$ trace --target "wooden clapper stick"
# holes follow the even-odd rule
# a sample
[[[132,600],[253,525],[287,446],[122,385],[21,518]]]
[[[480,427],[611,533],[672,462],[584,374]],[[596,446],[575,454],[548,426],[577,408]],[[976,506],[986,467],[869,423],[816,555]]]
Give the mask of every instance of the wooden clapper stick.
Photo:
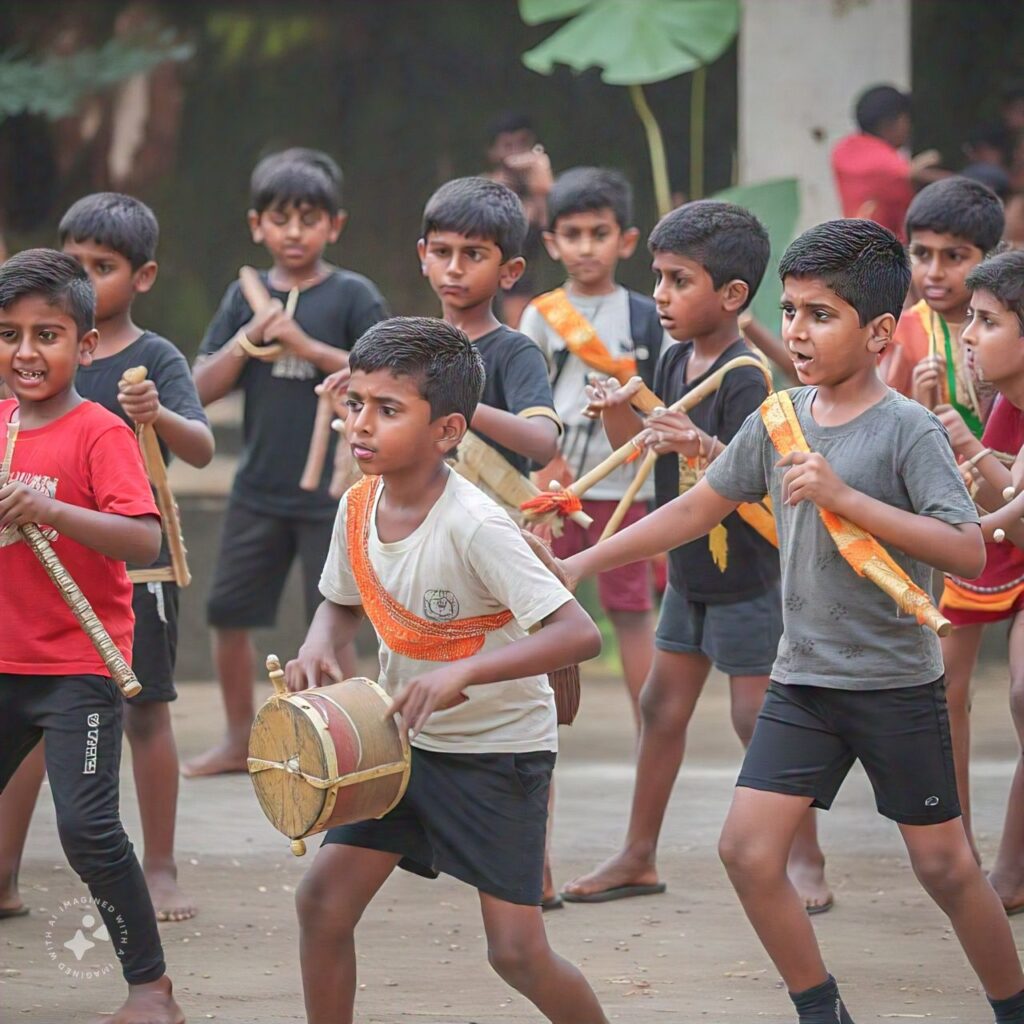
[[[155,429],[152,424],[142,424],[135,427],[147,473],[156,494],[156,499],[168,545],[174,582],[181,588],[189,586],[192,577],[187,563],[187,552],[184,543],[179,510],[169,484],[166,468]],[[145,366],[127,369],[122,376],[122,384],[139,384],[147,378],[148,372]]]
[[[553,499],[552,506],[557,506],[560,498],[567,494],[579,498],[638,452],[636,436],[610,455],[597,466],[562,491],[554,490],[544,493]],[[754,356],[740,356],[729,361],[669,407],[667,411],[688,411],[718,389],[727,373],[742,366],[751,366],[767,374],[764,364]],[[550,515],[550,509],[526,510],[523,516],[528,520],[535,520]]]
[[[21,537],[33,552],[107,667],[113,680],[126,698],[135,697],[142,688],[130,667],[99,620],[85,595],[60,561],[49,542],[36,524],[25,523],[17,528]],[[6,448],[0,470],[0,488],[8,483],[19,426],[17,421],[8,423]]]
[[[240,268],[238,276],[240,288],[243,296],[255,315],[263,311],[273,300],[257,271],[248,265]],[[285,348],[279,343],[270,343],[257,345],[250,342],[242,336],[237,340],[248,354],[258,359],[266,361],[274,361],[283,354]],[[283,312],[289,317],[293,316],[298,300],[300,289],[295,287],[290,290]]]

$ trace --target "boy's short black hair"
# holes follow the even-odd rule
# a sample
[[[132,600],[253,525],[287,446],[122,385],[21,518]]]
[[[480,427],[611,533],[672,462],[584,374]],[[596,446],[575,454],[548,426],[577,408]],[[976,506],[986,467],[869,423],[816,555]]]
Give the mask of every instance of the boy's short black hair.
[[[1002,237],[1005,221],[1002,203],[994,192],[979,181],[957,175],[942,179],[928,185],[915,196],[908,209],[905,221],[905,232],[909,239],[915,231],[930,231],[962,237],[985,252],[994,248]]]
[[[94,328],[95,312],[95,293],[87,273],[79,262],[71,256],[49,248],[37,248],[19,252],[0,265],[0,309],[6,309],[20,299],[30,296],[38,296],[73,319],[80,337]]]
[[[527,218],[522,203],[513,191],[501,183],[482,177],[464,177],[447,182],[434,192],[425,207],[421,230],[421,238],[426,239],[432,231],[450,231],[469,237],[479,237],[493,242],[500,248],[504,262],[521,255],[528,228]]]
[[[562,173],[555,181],[547,198],[547,212],[549,229],[554,230],[559,217],[577,213],[611,209],[620,228],[624,230],[632,225],[632,188],[623,174],[615,169],[595,167],[576,167]]]
[[[877,135],[879,130],[887,123],[911,111],[911,96],[890,85],[878,85],[870,88],[860,95],[855,106],[855,120],[861,131],[868,134]]]
[[[523,131],[535,132],[534,124],[527,114],[517,111],[503,111],[494,117],[488,125],[488,140],[493,143],[499,135]]]
[[[989,257],[971,269],[966,279],[966,285],[971,291],[984,290],[990,293],[1004,306],[1017,317],[1020,327],[1020,332],[1024,336],[1024,250],[1008,250]]]
[[[75,202],[66,212],[59,223],[58,238],[62,246],[69,240],[79,243],[92,241],[124,256],[135,270],[155,258],[159,229],[156,217],[147,205],[134,197],[114,192],[101,192],[88,195]]]
[[[751,212],[735,204],[714,200],[699,200],[684,204],[664,216],[653,229],[648,240],[648,247],[652,253],[667,252],[692,259],[701,264],[710,276],[715,289],[721,288],[730,280],[739,279],[748,284],[748,298],[743,309],[753,300],[767,267],[770,251],[770,242],[766,229]]]
[[[279,209],[290,205],[296,207],[305,205],[326,211],[330,216],[336,215],[341,208],[343,175],[337,163],[324,152],[301,147],[293,147],[264,157],[256,166],[251,176],[251,207],[258,215],[270,208]]]
[[[459,412],[470,422],[483,391],[485,376],[484,366],[479,354],[464,332],[440,319],[420,317],[394,317],[375,324],[364,333],[351,351],[349,365],[352,372],[361,371],[368,373],[385,370],[397,376],[406,376],[416,379],[421,397],[429,403],[432,419]]]
[[[856,310],[862,327],[874,318],[887,313],[899,318],[910,283],[911,273],[905,247],[892,232],[873,221],[864,219],[842,219],[824,222],[804,232],[787,248],[780,261],[779,274],[783,282],[787,277],[820,279],[837,295]]]

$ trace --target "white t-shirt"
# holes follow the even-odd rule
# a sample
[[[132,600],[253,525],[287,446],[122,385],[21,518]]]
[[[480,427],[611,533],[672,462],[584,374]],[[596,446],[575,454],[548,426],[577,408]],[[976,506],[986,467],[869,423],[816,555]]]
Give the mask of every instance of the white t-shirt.
[[[536,557],[511,519],[495,502],[451,470],[444,491],[419,527],[403,540],[382,544],[376,530],[376,505],[386,488],[379,487],[371,514],[368,547],[370,561],[385,590],[404,607],[418,616],[440,622],[511,611],[514,617],[506,626],[486,634],[482,651],[493,650],[526,636],[527,631],[573,598]],[[459,753],[557,751],[557,730],[554,697],[545,675],[466,687],[467,701],[434,713],[412,743],[423,750]],[[329,553],[319,586],[324,597],[339,605],[353,606],[362,604],[347,550],[346,525],[347,499],[341,499]],[[439,668],[441,663],[418,660],[394,653],[380,640],[380,685],[393,696],[411,679]]]
[[[587,403],[585,388],[591,368],[578,358],[570,355],[553,386],[554,406],[564,426],[562,450],[576,479],[603,461],[613,451],[600,422],[581,415]],[[566,294],[573,306],[591,323],[600,339],[613,357],[634,356],[634,346],[630,326],[628,289],[619,286],[611,293],[595,296],[580,296],[567,285]],[[556,353],[566,348],[565,341],[536,308],[529,305],[522,315],[518,330],[533,339],[542,350],[551,367]],[[619,500],[626,491],[636,471],[637,464],[629,464],[618,469],[590,489],[585,497],[598,500]],[[637,501],[648,501],[654,497],[653,479],[649,479],[640,490]],[[665,335],[663,346],[672,343],[671,337]]]

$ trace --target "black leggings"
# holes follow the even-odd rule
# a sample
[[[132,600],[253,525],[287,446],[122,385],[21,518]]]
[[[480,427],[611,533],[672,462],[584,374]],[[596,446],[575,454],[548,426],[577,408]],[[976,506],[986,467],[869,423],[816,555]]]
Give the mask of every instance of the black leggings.
[[[0,792],[6,785],[25,756],[45,736],[45,757],[61,843],[70,865],[87,887],[112,939],[127,983],[140,984],[158,980],[166,971],[153,907],[142,871],[119,817],[119,772],[122,736],[122,699],[113,681],[96,675],[59,676],[29,676],[0,674]]]

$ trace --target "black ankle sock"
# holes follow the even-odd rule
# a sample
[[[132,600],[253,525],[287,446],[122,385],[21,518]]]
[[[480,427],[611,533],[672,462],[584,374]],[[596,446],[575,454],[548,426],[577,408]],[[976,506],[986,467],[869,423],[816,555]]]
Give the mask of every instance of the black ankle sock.
[[[812,988],[797,993],[789,992],[797,1011],[799,1024],[854,1024],[841,999],[835,979],[830,975],[826,981]],[[1008,1024],[1014,1018],[1006,1018]]]
[[[989,997],[989,1001],[995,1014],[996,1024],[1024,1024],[1024,989],[1016,995],[1005,999],[997,1000]]]

